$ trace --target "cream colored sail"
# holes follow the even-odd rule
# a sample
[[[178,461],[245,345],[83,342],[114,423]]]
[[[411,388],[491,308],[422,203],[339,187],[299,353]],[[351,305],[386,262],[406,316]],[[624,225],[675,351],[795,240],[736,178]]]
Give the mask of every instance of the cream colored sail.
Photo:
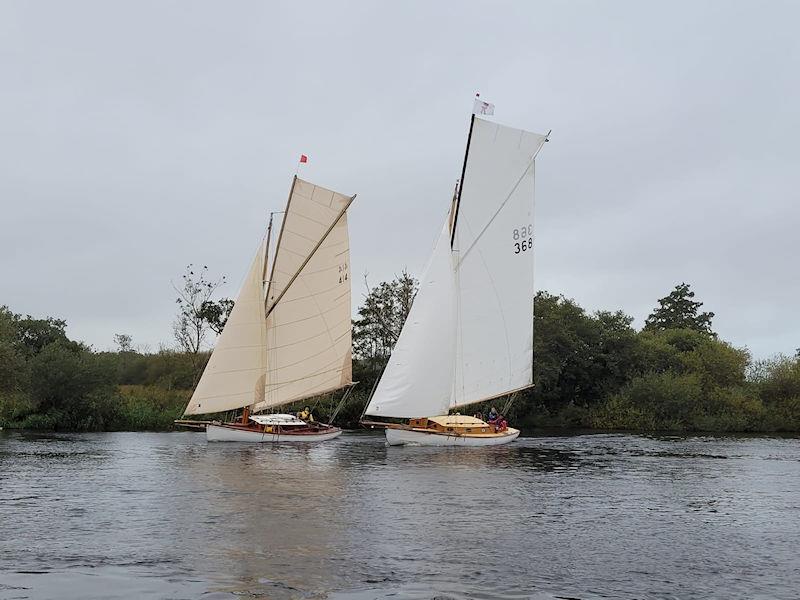
[[[451,407],[474,403],[532,385],[533,348],[532,344],[534,283],[533,278],[534,254],[533,246],[534,172],[535,157],[545,141],[545,136],[475,118],[473,126],[460,198],[453,248],[457,285],[457,329],[455,378]]]
[[[351,203],[353,198],[313,184],[295,177],[277,243],[269,284],[269,293],[267,299],[267,313],[280,300],[283,293],[315,250],[328,231]]]
[[[202,414],[250,406],[258,410],[280,405],[352,384],[349,246],[346,210],[354,197],[349,197],[295,178],[277,244],[272,268],[267,267],[265,241],[254,260],[230,316],[184,414]],[[264,282],[268,273],[272,280]]]
[[[263,400],[256,405],[256,410],[277,406],[343,387],[352,383],[351,338],[351,290],[347,217],[343,213],[330,231],[271,311],[267,319],[267,382]],[[292,201],[289,210],[300,204]],[[294,224],[302,224],[303,220],[295,219]]]
[[[263,399],[266,365],[266,322],[264,310],[263,277],[266,254],[266,240],[260,246],[253,260],[230,315],[198,384],[185,410],[186,415],[214,413],[250,405]]]

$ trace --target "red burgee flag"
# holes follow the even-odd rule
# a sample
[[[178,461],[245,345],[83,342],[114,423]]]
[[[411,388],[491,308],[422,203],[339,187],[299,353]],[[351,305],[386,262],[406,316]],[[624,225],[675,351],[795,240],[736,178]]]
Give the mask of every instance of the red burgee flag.
[[[308,162],[308,158],[305,154],[301,154],[299,162],[302,163],[306,163]]]

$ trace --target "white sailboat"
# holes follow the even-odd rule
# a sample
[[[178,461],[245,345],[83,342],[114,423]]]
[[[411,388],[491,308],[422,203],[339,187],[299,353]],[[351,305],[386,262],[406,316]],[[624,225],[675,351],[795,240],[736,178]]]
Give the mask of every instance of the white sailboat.
[[[291,403],[352,386],[351,342],[351,286],[349,268],[349,242],[346,211],[356,196],[345,196],[294,176],[272,262],[269,258],[272,217],[265,238],[257,251],[230,315],[184,413],[189,416],[243,409],[238,422],[208,422],[206,428],[208,441],[288,442],[292,441],[313,442],[331,439],[342,434],[339,428],[286,414],[257,414]]]
[[[420,282],[419,290],[392,354],[364,412],[363,425],[385,428],[389,445],[414,444],[445,446],[482,446],[510,443],[520,432],[501,421],[491,422],[450,412],[464,406],[507,395],[531,387],[533,380],[533,212],[536,157],[548,137],[497,124],[472,115],[461,180],[439,237]],[[402,423],[374,420],[385,418],[408,419]]]

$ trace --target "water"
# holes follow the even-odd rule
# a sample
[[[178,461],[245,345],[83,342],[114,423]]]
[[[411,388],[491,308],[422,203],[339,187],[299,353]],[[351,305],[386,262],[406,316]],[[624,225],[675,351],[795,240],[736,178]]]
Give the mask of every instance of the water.
[[[0,434],[0,599],[25,598],[333,598],[532,598],[548,600],[559,598],[800,598],[800,440],[771,438],[660,438],[619,435],[525,438],[503,448],[463,449],[386,447],[378,434],[346,434],[335,441],[307,447],[211,444],[199,433],[133,433],[40,435],[4,432]]]

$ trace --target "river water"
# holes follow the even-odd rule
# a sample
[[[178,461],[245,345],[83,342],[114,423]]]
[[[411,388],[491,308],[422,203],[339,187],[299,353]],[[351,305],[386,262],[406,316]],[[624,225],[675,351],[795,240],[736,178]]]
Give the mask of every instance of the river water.
[[[454,598],[577,598],[759,598],[800,598],[800,440],[774,438],[650,437],[627,435],[592,435],[522,438],[509,446],[479,449],[386,447],[377,433],[347,433],[335,441],[306,447],[207,443],[203,433],[38,434],[2,432],[0,436],[0,599],[35,598],[271,598],[391,599]]]

